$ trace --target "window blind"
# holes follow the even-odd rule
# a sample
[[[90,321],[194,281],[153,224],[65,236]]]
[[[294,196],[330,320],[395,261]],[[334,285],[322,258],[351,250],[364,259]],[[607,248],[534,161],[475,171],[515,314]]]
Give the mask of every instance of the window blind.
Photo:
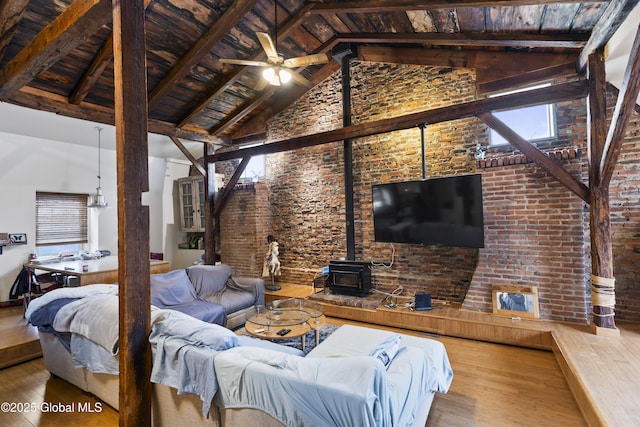
[[[87,194],[58,193],[36,192],[36,246],[75,243],[88,243],[87,214]]]

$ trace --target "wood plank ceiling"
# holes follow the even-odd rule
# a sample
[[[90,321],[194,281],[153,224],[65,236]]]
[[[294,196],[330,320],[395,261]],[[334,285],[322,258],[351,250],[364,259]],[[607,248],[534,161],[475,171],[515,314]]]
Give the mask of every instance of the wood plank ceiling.
[[[563,2],[520,0],[492,2],[481,0],[435,0],[429,1],[379,0],[321,2],[296,0],[279,0],[277,12],[277,50],[287,58],[322,52],[337,56],[348,48],[356,52],[361,60],[473,67],[477,69],[479,90],[490,91],[522,81],[518,76],[527,75],[532,79],[563,73],[584,72],[585,62],[579,56],[607,8],[631,9],[638,1]],[[282,110],[310,89],[292,82],[279,87],[271,86],[257,90],[261,68],[221,64],[220,58],[264,60],[264,54],[255,32],[267,32],[274,37],[276,33],[274,0],[147,0],[145,17],[149,130],[172,137],[228,145],[263,135],[268,118]],[[1,0],[0,5],[0,100],[7,102],[113,125],[114,84],[111,5],[110,0]],[[325,64],[305,67],[295,70],[316,85],[341,68],[338,59]]]

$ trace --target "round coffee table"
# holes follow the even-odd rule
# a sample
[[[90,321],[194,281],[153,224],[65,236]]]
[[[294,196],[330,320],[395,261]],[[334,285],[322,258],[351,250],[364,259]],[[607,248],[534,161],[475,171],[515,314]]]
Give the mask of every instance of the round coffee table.
[[[308,324],[315,333],[315,345],[319,345],[320,333],[321,327],[326,323],[326,319],[324,315],[324,307],[322,304],[304,299],[296,298],[291,298],[284,300],[276,300],[271,303],[271,307],[276,307],[281,310],[285,310],[289,309],[296,310],[301,310],[307,312],[310,317]]]
[[[246,331],[252,336],[273,341],[278,340],[301,337],[301,342],[302,350],[305,351],[305,341],[304,336],[308,333],[311,328],[309,324],[310,316],[306,311],[298,309],[282,308],[271,306],[266,307],[256,307],[256,313],[248,317],[245,326]],[[277,334],[282,330],[288,330],[287,334]]]

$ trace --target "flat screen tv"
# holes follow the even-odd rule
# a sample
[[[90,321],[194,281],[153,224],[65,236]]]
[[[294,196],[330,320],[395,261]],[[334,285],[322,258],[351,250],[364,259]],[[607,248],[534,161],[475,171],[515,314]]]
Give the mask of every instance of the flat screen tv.
[[[379,242],[386,242],[484,248],[482,181],[480,173],[440,178],[372,185],[375,240]]]

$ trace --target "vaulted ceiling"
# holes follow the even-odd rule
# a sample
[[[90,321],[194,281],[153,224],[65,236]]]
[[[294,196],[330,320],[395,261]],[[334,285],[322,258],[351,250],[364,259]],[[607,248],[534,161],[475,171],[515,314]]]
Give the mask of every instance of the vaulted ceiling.
[[[440,0],[422,1],[394,0],[330,1],[278,0],[277,5],[271,0],[146,0],[146,48],[149,131],[172,137],[228,145],[260,137],[265,131],[265,122],[340,68],[340,59],[345,52],[353,52],[359,60],[477,68],[479,92],[495,90],[538,79],[585,72],[587,55],[604,45],[639,0],[621,1],[563,2],[520,0],[492,2],[481,0]],[[112,17],[112,0],[1,0],[0,5],[0,101],[106,124],[114,124]],[[312,85],[302,85],[295,80],[284,85],[259,87],[262,67],[222,64],[220,58],[264,61],[266,55],[255,32],[270,33],[280,54],[287,58],[326,52],[329,63],[295,68]]]

